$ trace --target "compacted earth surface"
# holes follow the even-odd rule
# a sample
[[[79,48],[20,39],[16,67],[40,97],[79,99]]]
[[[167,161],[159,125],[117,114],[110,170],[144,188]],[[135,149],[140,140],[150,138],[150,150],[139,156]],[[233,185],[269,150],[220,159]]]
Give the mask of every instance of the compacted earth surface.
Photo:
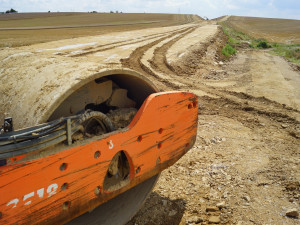
[[[300,183],[300,159],[299,155],[300,137],[300,76],[299,67],[286,62],[283,58],[269,54],[268,52],[248,49],[239,49],[237,55],[230,60],[224,61],[219,51],[224,44],[224,37],[221,32],[217,32],[215,36],[203,43],[194,45],[192,49],[179,59],[173,62],[167,58],[163,59],[164,65],[156,66],[157,71],[164,73],[167,77],[155,77],[164,90],[185,90],[193,92],[198,95],[199,106],[198,138],[194,147],[177,163],[162,173],[156,186],[140,212],[135,216],[129,224],[257,224],[299,224],[299,218],[288,215],[297,215],[299,211]],[[172,48],[176,47],[176,43],[157,48],[156,52],[162,54],[156,58],[170,55]],[[155,56],[151,62],[155,65]]]
[[[246,224],[299,224],[299,218],[286,216],[291,209],[296,215],[299,210],[300,185],[299,150],[300,143],[299,104],[299,70],[291,65],[281,58],[262,51],[240,50],[232,60],[223,63],[217,56],[211,64],[207,63],[202,64],[203,72],[199,75],[194,74],[188,75],[195,85],[189,90],[198,94],[199,106],[198,138],[194,147],[177,163],[162,173],[154,190],[140,211],[129,224]],[[202,59],[205,63],[210,51],[208,49]]]
[[[59,84],[66,82],[72,77],[78,79],[106,68],[126,68],[134,70],[148,78],[162,91],[171,90],[191,91],[198,96],[199,109],[197,141],[191,150],[175,164],[161,173],[159,180],[143,206],[136,215],[128,224],[239,224],[299,224],[298,215],[300,211],[300,100],[300,68],[277,56],[271,55],[267,51],[248,49],[238,49],[237,54],[230,59],[226,59],[222,56],[221,51],[227,40],[220,27],[214,21],[189,21],[185,24],[125,32],[116,32],[95,36],[83,37],[21,47],[0,49],[0,81],[8,86],[0,88],[0,93],[3,99],[0,108],[12,111],[11,108],[21,104],[15,97],[29,85],[22,78],[30,74],[33,80],[39,80],[38,85],[44,88],[34,90],[33,96],[40,98],[47,96],[51,101],[51,96],[62,91]],[[31,105],[27,113],[38,117],[48,105],[46,97],[43,106]],[[20,82],[18,89],[12,90],[14,82]],[[25,117],[24,125],[31,125],[32,121]],[[22,120],[15,123],[21,127]],[[27,111],[25,104],[21,110]],[[6,114],[2,110],[1,117]]]

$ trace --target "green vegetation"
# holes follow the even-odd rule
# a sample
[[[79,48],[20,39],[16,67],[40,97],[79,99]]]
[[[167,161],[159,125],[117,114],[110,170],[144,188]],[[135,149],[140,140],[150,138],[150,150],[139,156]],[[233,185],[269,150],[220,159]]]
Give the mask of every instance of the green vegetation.
[[[227,58],[236,53],[236,49],[229,44],[227,42],[226,46],[222,49],[222,53],[226,58],[227,56]]]
[[[223,31],[226,35],[228,38],[228,42],[222,50],[222,54],[227,58],[229,58],[231,55],[236,54],[236,50],[235,47],[240,44],[240,42],[236,37],[235,35],[232,35],[232,30],[231,30],[226,26],[223,25],[223,23],[222,23]]]
[[[271,48],[272,46],[268,44],[268,42],[264,40],[260,40],[258,44],[257,43],[256,47],[262,49],[260,48],[266,49],[267,48]]]
[[[244,42],[249,40],[250,38],[249,36],[241,32],[239,32],[235,30],[228,25],[224,22],[221,22],[220,24],[222,27],[224,32],[227,36],[228,38],[228,42],[236,46],[239,45]]]
[[[256,49],[270,49],[270,53],[284,57],[288,60],[300,66],[300,44],[290,44],[272,43],[268,43],[267,40],[261,39],[256,39],[246,34],[237,31],[225,22],[218,23],[222,26],[224,32],[228,38],[228,42],[222,50],[222,54],[227,57],[227,58],[236,53],[236,48],[243,48],[248,47]]]
[[[284,57],[290,61],[294,63],[295,63],[300,66],[300,44],[282,44],[274,43],[272,46],[273,50],[272,51],[273,54],[279,55]]]

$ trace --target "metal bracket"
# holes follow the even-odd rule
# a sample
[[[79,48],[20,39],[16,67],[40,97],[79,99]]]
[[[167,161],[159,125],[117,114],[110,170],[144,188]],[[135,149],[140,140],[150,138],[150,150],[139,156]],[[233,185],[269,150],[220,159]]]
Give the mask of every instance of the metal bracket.
[[[71,145],[72,143],[72,132],[71,123],[71,119],[69,118],[68,117],[66,125],[67,127],[67,139],[68,145]]]
[[[13,131],[13,121],[12,117],[8,117],[4,119],[4,122],[1,129],[1,133],[4,133]]]

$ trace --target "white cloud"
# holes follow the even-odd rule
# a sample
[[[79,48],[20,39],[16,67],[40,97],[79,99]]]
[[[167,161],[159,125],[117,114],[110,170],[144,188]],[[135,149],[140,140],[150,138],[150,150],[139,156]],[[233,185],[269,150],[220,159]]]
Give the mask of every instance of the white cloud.
[[[240,8],[236,5],[230,4],[229,4],[228,3],[227,8],[231,10],[236,10]]]

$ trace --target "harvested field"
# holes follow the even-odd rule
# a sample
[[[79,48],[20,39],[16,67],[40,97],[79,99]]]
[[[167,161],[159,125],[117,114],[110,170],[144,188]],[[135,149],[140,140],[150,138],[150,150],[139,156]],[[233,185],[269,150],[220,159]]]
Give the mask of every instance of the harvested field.
[[[201,20],[201,18],[195,15],[158,14],[147,14],[143,13],[139,14],[117,13],[19,13],[15,14],[6,14],[0,15],[0,47],[4,47],[21,46],[50,41],[85,36],[98,35],[110,32],[114,32],[134,30],[145,28],[161,27],[189,23],[193,21]]]
[[[2,85],[0,89],[0,120],[5,116],[12,116],[16,127],[29,126],[43,121],[43,116],[56,101],[58,93],[63,93],[81,80],[107,69],[131,69],[147,77],[162,91],[171,90],[191,91],[198,96],[199,106],[199,116],[197,141],[192,149],[174,165],[162,173],[156,186],[139,213],[127,225],[158,224],[208,224],[215,223],[244,225],[253,224],[299,224],[299,219],[286,216],[288,210],[294,208],[300,212],[300,155],[299,151],[300,141],[300,69],[280,57],[271,55],[264,51],[249,49],[238,49],[237,55],[227,62],[222,55],[221,51],[227,40],[220,27],[213,21],[194,21],[177,22],[171,21],[177,25],[149,28],[147,24],[134,30],[123,27],[121,31],[111,30],[98,34],[70,39],[66,39],[20,47],[2,48],[0,55],[0,77]],[[287,25],[285,33],[280,34],[277,38],[291,37],[292,26]],[[234,17],[229,19],[229,23],[238,23],[233,21]],[[27,117],[20,117],[19,112]],[[258,32],[254,28],[249,31]],[[30,86],[30,90],[23,89]],[[42,102],[42,106],[35,103]]]
[[[231,26],[237,30],[247,34],[255,38],[260,39],[265,39],[271,42],[275,42],[289,44],[300,44],[300,20],[280,19],[264,18],[248,17],[230,16],[227,21]]]

